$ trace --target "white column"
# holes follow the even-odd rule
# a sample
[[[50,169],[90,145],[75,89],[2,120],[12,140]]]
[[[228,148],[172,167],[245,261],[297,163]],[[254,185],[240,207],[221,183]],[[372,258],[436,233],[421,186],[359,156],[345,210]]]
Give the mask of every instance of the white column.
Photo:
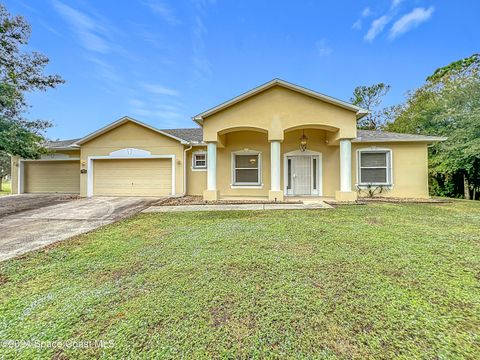
[[[24,193],[24,161],[20,159],[18,161],[18,178],[17,189],[17,193],[20,194]]]
[[[217,169],[216,171],[217,146],[217,142],[209,142],[207,145],[207,190],[211,190],[215,191],[217,190],[216,177]]]
[[[280,171],[281,157],[280,150],[281,146],[280,145],[280,141],[276,140],[271,142],[271,150],[270,148],[271,156],[271,191],[280,191]]]
[[[345,192],[351,192],[352,190],[351,180],[352,176],[351,169],[351,139],[341,139],[340,142],[340,191]]]

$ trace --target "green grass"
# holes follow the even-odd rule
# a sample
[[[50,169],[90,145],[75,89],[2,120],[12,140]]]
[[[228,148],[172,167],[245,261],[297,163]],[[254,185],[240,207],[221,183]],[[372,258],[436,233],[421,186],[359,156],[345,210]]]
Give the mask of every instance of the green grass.
[[[2,183],[2,190],[0,190],[0,196],[7,195],[9,195],[11,191],[11,183],[9,182],[6,182]]]
[[[5,348],[0,350],[5,356],[18,359],[41,358],[258,358],[393,359],[475,359],[480,352],[480,286],[480,202],[455,201],[451,204],[374,204],[363,206],[342,206],[335,210],[313,211],[221,212],[143,214],[21,258],[0,263],[0,339],[55,341],[73,339],[114,341],[110,348],[16,349]]]

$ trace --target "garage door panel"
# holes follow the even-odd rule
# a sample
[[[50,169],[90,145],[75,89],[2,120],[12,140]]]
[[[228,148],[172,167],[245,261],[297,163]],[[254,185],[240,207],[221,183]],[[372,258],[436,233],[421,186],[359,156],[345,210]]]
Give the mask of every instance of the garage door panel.
[[[24,161],[24,193],[71,193],[78,194],[80,189],[80,165],[78,161]]]
[[[171,194],[172,186],[172,174],[171,159],[111,159],[107,160],[94,160],[94,195],[105,196],[163,196]]]

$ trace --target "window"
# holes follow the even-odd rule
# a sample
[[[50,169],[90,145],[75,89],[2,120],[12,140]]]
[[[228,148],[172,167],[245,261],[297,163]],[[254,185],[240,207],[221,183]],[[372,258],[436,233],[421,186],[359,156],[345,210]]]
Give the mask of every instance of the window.
[[[391,166],[391,150],[371,150],[359,150],[358,155],[358,181],[359,185],[391,185],[392,181]]]
[[[207,167],[207,157],[206,159],[207,154],[204,152],[195,152],[197,153],[193,153],[192,161],[192,165],[193,169],[206,169]]]
[[[259,152],[245,152],[240,152],[232,154],[233,174],[233,185],[244,185],[248,186],[257,185],[261,185],[261,157]]]

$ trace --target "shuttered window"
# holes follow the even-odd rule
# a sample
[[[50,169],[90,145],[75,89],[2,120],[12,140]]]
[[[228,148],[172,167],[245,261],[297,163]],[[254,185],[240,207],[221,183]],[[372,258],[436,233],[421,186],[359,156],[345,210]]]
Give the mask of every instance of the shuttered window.
[[[361,150],[359,153],[359,165],[358,169],[359,173],[359,185],[391,185],[392,181],[391,166],[391,150]]]

